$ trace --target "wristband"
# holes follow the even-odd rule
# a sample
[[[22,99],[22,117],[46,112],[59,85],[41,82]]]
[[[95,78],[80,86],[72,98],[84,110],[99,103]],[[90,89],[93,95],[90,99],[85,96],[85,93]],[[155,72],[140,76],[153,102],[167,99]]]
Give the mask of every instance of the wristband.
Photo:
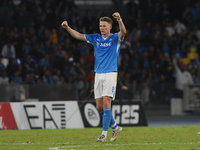
[[[117,19],[118,22],[122,21],[121,17],[120,19]]]

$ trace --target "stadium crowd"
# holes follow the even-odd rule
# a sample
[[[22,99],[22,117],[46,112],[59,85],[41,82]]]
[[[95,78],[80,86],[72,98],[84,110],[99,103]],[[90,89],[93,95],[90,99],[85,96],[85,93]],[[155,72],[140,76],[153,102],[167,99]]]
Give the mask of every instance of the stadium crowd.
[[[102,9],[96,10],[88,9],[84,12],[81,12],[79,7],[74,2],[74,0],[38,0],[34,1],[22,0],[8,0],[4,1],[0,1],[0,59],[0,84],[60,84],[73,83],[79,81],[83,84],[93,84],[94,73],[93,69],[94,59],[94,54],[92,45],[82,42],[73,39],[61,26],[62,21],[67,20],[71,27],[82,33],[99,33],[98,20],[100,16],[110,16],[113,12],[117,11],[121,14],[128,31],[121,48],[119,60],[119,76],[124,85],[128,87],[134,84],[141,84],[145,87],[153,82],[160,83],[175,83],[173,59],[175,55],[181,63],[188,67],[193,79],[194,83],[200,83],[200,63],[199,59],[200,49],[200,0],[144,0],[139,2],[132,0],[125,4],[120,0],[113,0],[113,7],[108,10]],[[114,22],[112,32],[118,31],[117,27],[117,22]]]

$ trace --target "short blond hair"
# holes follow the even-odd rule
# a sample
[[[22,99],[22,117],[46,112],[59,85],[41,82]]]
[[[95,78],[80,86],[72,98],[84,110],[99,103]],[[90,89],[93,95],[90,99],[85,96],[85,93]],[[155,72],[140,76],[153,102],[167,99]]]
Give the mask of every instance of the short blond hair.
[[[102,17],[98,20],[100,21],[104,21],[107,22],[112,25],[113,23],[112,19],[108,17],[104,16],[106,17]]]

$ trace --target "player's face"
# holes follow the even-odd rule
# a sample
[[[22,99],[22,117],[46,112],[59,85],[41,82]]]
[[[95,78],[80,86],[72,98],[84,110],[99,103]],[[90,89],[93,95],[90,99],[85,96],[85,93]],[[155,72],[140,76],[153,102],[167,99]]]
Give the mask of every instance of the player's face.
[[[100,31],[104,38],[105,37],[106,37],[110,35],[110,31],[112,27],[112,25],[105,21],[100,21],[99,27],[100,29]]]

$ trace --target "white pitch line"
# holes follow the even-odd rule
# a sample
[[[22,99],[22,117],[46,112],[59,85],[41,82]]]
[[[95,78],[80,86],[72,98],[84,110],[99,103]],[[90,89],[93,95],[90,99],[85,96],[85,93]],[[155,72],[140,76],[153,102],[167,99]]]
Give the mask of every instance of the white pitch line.
[[[0,143],[0,145],[4,144],[5,145],[9,145],[7,144],[12,145],[23,145],[27,144],[36,145],[43,145],[56,144],[54,143]],[[60,144],[66,144],[64,143],[55,143],[59,145]]]
[[[173,144],[177,145],[180,144],[178,145],[183,144],[200,144],[200,140],[199,142],[195,142],[179,143],[170,142],[168,143],[154,143],[156,142],[152,143],[125,143],[117,144],[105,143],[105,145],[110,146],[116,146],[120,145],[124,146],[133,145],[158,145],[162,144],[169,145]],[[68,143],[34,143],[28,142],[26,143],[0,143],[1,146],[3,144],[8,145],[6,144],[13,145],[22,145],[26,144],[37,145],[42,145],[57,144],[55,145],[66,144],[66,145],[71,143],[67,142]],[[79,147],[94,146],[100,146],[100,144],[92,145],[92,144],[90,145],[77,145],[61,146],[64,147]]]
[[[176,143],[171,142],[167,143],[132,143],[126,144],[128,143],[124,144],[104,144],[107,146],[118,146],[118,145],[122,146],[137,145],[163,145],[161,144],[166,145],[176,145],[187,144],[185,145],[190,144],[188,145],[196,144],[200,144],[200,142],[194,143],[196,142],[181,143]],[[93,147],[102,146],[100,145],[73,145],[71,146],[64,146],[56,147],[48,148],[53,150],[55,149],[56,150],[62,150],[64,148],[73,148],[88,147]]]
[[[195,142],[179,143],[170,142],[168,143],[125,143],[117,144],[105,143],[106,146],[122,146],[137,145],[179,145],[183,144],[187,145],[200,144],[200,142]],[[101,146],[100,144],[90,145],[66,145],[71,143],[68,142],[66,143],[57,143],[56,144],[56,145],[59,144],[57,145],[63,144],[67,144],[64,146],[59,146],[48,148],[50,150],[63,150],[71,148],[89,147],[96,147]],[[0,145],[4,144],[15,145],[22,145],[26,144],[37,145],[44,145],[55,144],[55,143],[31,143],[27,142],[28,143],[0,143]]]

